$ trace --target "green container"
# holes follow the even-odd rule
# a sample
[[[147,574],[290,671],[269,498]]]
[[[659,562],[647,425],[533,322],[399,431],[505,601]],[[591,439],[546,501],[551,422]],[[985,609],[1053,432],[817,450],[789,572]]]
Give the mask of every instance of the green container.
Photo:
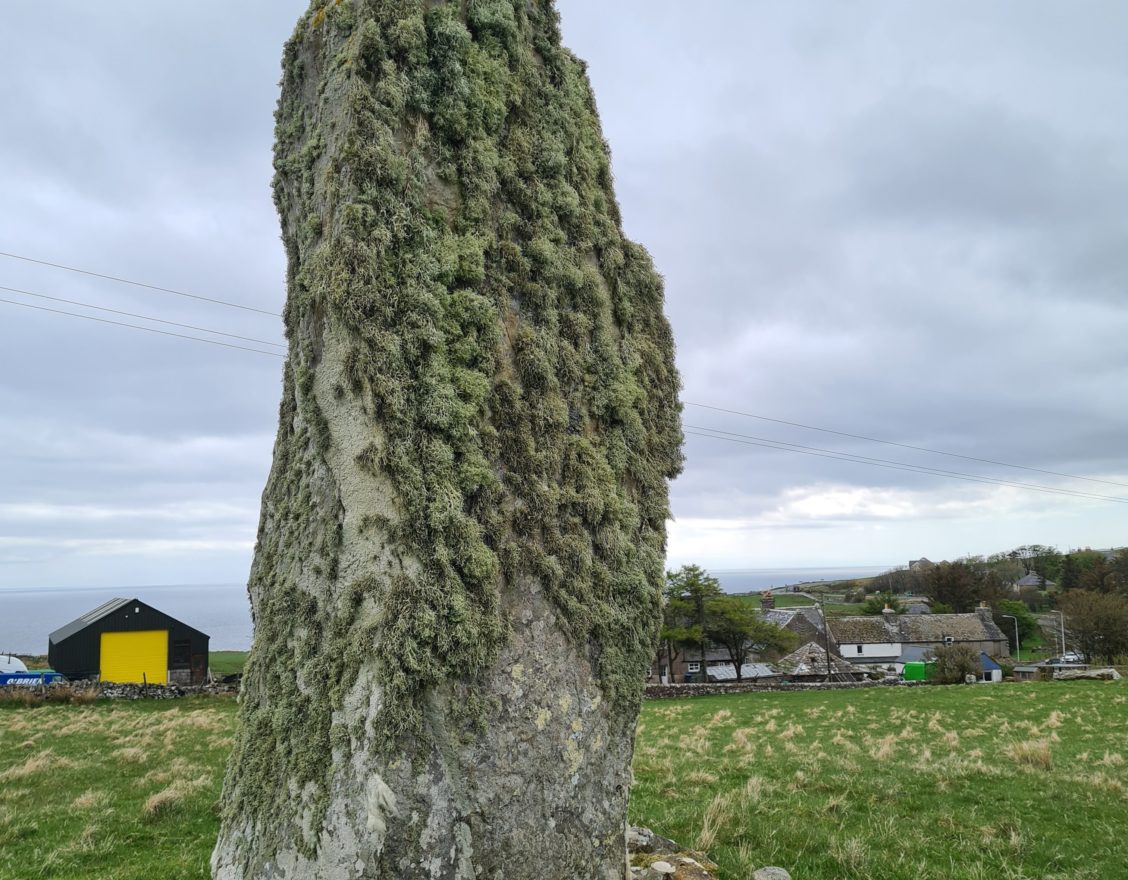
[[[903,679],[907,681],[925,681],[927,677],[927,664],[923,662],[906,662],[903,668]]]

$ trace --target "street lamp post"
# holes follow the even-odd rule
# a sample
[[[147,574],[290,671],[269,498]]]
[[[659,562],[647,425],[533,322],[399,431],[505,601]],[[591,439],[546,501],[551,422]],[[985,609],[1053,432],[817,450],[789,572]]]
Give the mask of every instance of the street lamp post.
[[[1060,625],[1061,655],[1065,655],[1066,651],[1065,629],[1064,624],[1064,613],[1060,610],[1053,610],[1052,613],[1056,613],[1059,615]]]
[[[1012,615],[1003,614],[1002,617],[1011,619],[1014,621],[1015,633],[1015,641],[1016,649],[1015,647],[1016,660],[1021,661],[1018,623],[1017,618]]]

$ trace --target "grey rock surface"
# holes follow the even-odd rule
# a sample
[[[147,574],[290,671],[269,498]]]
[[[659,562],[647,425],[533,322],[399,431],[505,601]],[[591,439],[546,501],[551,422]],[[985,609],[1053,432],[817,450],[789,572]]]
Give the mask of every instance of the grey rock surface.
[[[552,0],[315,0],[287,46],[276,123],[275,194],[288,256],[287,357],[273,466],[266,488],[249,588],[256,639],[242,680],[240,725],[224,785],[221,831],[211,862],[215,880],[622,880],[627,876],[626,823],[635,722],[660,620],[668,481],[681,467],[678,385],[660,280],[644,250],[623,238],[607,155],[583,65],[562,47]]]
[[[791,876],[789,872],[782,868],[774,866],[768,866],[756,870],[753,874],[751,880],[791,880]]]

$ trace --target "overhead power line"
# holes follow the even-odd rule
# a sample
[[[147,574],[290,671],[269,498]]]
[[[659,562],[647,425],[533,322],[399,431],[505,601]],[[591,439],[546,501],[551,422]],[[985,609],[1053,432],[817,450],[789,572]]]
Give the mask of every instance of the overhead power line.
[[[0,290],[100,311],[197,331],[285,349],[286,345],[274,342],[177,322],[145,315],[105,307],[92,304],[0,285]]]
[[[720,432],[713,429],[689,425],[686,433],[695,436],[807,455],[839,461],[847,461],[874,467],[938,476],[978,483],[1024,489],[1059,495],[1127,504],[1128,499],[1033,484],[1027,484],[984,476],[973,475],[899,462],[856,455],[760,438],[751,438],[746,435],[734,435],[729,432]]]
[[[178,290],[75,267],[7,252],[0,252],[0,256],[29,263],[41,265],[129,285],[154,291],[196,300],[275,317],[281,317],[280,313],[274,312],[237,303]]]
[[[1029,471],[1054,476],[1127,488],[1128,484],[1000,461],[944,451],[821,427],[705,404],[687,401],[682,401],[685,405],[814,431],[922,452],[1004,467]]]
[[[18,306],[25,308],[123,327],[173,337],[266,355],[278,358],[285,358],[284,354],[247,347],[210,339],[167,331],[65,311],[0,298],[0,303]]]

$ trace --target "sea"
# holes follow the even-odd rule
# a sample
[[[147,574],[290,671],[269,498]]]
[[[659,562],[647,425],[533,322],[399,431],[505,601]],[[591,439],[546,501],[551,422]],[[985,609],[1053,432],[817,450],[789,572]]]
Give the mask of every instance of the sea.
[[[211,650],[247,650],[252,641],[252,624],[246,586],[241,584],[215,584],[211,585],[174,585],[97,588],[0,589],[0,653],[47,654],[48,634],[113,598],[136,598],[209,635]]]
[[[246,587],[242,584],[212,584],[208,585],[163,585],[157,586],[0,589],[0,653],[46,654],[49,633],[113,598],[137,598],[209,635],[211,650],[247,650],[251,645],[253,629]],[[748,593],[803,584],[867,577],[889,570],[892,565],[848,567],[710,570],[727,593]]]

